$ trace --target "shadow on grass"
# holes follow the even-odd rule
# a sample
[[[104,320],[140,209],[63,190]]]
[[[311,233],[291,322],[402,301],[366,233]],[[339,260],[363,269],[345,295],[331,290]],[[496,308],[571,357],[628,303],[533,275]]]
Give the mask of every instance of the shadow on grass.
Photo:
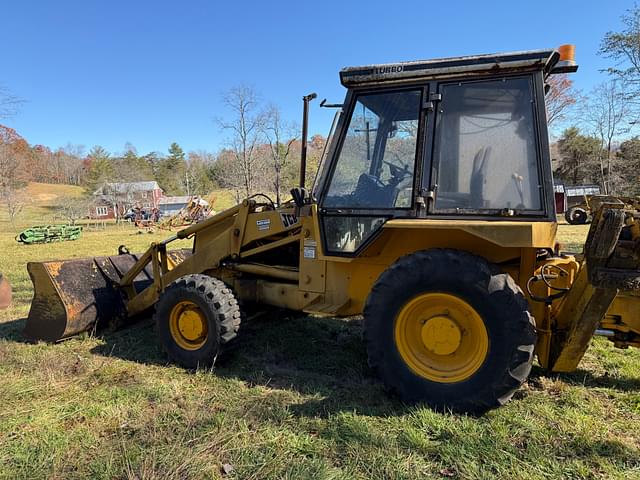
[[[243,323],[238,337],[218,360],[213,375],[240,380],[251,386],[260,386],[276,389],[296,391],[308,397],[306,402],[290,407],[294,414],[308,416],[322,416],[341,411],[348,411],[370,415],[398,415],[407,411],[407,407],[386,392],[377,378],[367,365],[365,348],[362,339],[362,321],[331,318],[314,318],[292,313],[268,315]],[[104,330],[97,335],[103,342],[90,351],[98,355],[114,357],[143,364],[166,365],[170,363],[158,343],[153,322],[147,318],[127,327],[116,330]],[[595,376],[589,371],[581,370],[568,374],[552,374],[535,366],[529,378],[533,385],[540,385],[543,377],[559,378],[569,384],[609,388],[621,391],[640,391],[640,379],[627,377]],[[22,329],[25,323],[23,319],[0,324],[0,338],[22,342]]]
[[[213,374],[226,378],[238,379],[252,386],[262,386],[274,389],[292,390],[311,397],[307,402],[292,406],[293,414],[322,416],[339,411],[352,411],[373,415],[401,414],[407,408],[386,394],[382,385],[367,366],[366,354],[361,336],[362,321],[307,317],[296,314],[275,314],[244,322],[237,338],[218,360]],[[166,365],[168,361],[158,344],[153,323],[147,319],[122,330],[102,332],[101,337],[104,343],[91,349],[92,353],[120,358],[146,364]]]
[[[607,373],[599,376],[594,375],[592,372],[578,368],[576,371],[569,373],[556,373],[550,372],[539,367],[534,367],[528,380],[533,383],[539,383],[539,379],[543,377],[556,378],[561,380],[570,385],[583,386],[589,388],[607,388],[623,392],[640,391],[640,378],[630,377],[617,377],[611,376]]]
[[[313,398],[291,408],[299,415],[322,416],[339,411],[351,411],[373,415],[402,414],[407,408],[385,391],[381,383],[367,365],[366,353],[362,338],[362,321],[357,319],[320,318],[280,312],[244,322],[237,338],[218,360],[213,374],[221,377],[238,379],[252,386],[261,386],[277,389],[293,390]],[[168,365],[168,359],[158,344],[152,320],[146,319],[126,328],[101,333],[103,344],[92,349],[93,353],[120,358],[145,364]],[[534,366],[529,380],[534,384],[540,384],[540,377],[559,378],[568,384],[609,388],[624,392],[640,390],[640,378],[599,376],[582,369],[566,374],[553,374]]]
[[[2,339],[10,341],[28,343],[22,334],[26,322],[26,318],[22,318],[20,319],[16,319],[3,322],[0,322],[0,339]]]

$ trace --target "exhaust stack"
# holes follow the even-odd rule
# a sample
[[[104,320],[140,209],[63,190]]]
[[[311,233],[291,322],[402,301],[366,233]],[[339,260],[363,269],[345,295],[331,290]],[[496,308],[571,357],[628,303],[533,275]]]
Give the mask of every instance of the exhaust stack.
[[[308,124],[308,118],[309,114],[308,110],[310,101],[317,97],[317,93],[312,93],[303,97],[303,114],[302,129],[301,152],[300,175],[300,188],[305,189],[306,166],[307,148]]]

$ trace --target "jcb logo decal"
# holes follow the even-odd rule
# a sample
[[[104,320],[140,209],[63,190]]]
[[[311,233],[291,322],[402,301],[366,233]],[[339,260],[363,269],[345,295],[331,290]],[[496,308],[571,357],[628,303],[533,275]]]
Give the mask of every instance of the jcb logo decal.
[[[281,213],[281,217],[283,224],[285,228],[288,228],[298,223],[298,218],[293,214]]]

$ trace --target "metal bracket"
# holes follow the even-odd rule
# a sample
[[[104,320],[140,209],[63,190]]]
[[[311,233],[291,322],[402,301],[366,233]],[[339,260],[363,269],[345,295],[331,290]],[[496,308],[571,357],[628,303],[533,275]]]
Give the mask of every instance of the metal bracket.
[[[327,108],[343,108],[344,105],[342,104],[333,104],[327,103],[327,99],[325,97],[320,103],[320,107]]]
[[[438,102],[442,100],[442,94],[434,92],[429,94],[429,99],[425,101],[423,105],[423,109],[431,112],[434,111],[435,107],[435,102]]]

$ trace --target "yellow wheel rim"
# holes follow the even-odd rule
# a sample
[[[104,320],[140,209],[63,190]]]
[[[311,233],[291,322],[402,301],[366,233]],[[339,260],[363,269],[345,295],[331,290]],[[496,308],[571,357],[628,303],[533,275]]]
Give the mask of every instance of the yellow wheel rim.
[[[410,300],[401,310],[395,320],[394,336],[397,348],[403,360],[414,373],[428,380],[443,383],[453,383],[468,379],[479,369],[488,354],[489,342],[487,331],[482,319],[475,309],[464,300],[454,295],[443,293],[424,293]]]
[[[176,304],[171,311],[169,319],[170,332],[175,343],[182,348],[186,350],[196,350],[202,347],[207,340],[208,328],[206,318],[200,308],[194,303],[190,301],[183,301]]]

